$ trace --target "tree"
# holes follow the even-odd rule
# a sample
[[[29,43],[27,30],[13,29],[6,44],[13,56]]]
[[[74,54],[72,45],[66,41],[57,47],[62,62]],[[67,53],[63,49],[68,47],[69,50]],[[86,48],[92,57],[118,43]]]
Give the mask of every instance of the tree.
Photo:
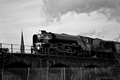
[[[9,53],[9,49],[7,48],[0,48],[0,53]]]

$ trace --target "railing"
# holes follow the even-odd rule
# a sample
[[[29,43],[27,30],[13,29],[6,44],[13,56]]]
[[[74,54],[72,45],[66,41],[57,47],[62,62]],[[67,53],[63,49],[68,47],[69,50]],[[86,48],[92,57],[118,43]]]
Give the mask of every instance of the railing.
[[[14,44],[4,43],[0,43],[0,48],[7,48],[9,51],[9,53],[21,53],[20,46],[22,46],[18,44]],[[31,45],[24,45],[24,53],[31,54]]]
[[[10,68],[3,70],[3,68],[0,72],[1,78],[1,80],[120,80],[120,69],[118,68],[119,69],[113,68],[81,68],[83,67],[75,68],[67,68],[63,67],[65,68],[19,68],[21,69],[14,68]]]

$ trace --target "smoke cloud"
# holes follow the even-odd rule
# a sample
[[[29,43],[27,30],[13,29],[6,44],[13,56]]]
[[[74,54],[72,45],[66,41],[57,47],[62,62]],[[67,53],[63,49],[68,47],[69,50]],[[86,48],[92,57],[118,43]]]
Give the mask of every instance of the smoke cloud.
[[[109,33],[109,30],[103,29],[100,31],[98,31],[94,30],[85,32],[81,32],[77,35],[87,36],[91,36],[89,37],[93,36],[103,38],[105,38],[103,37]]]
[[[83,13],[90,14],[90,13],[95,11],[99,13],[104,14],[108,19],[109,20],[117,20],[115,21],[120,22],[120,0],[43,0],[44,8],[43,6],[44,15],[43,13],[44,17],[45,17],[50,20],[53,21],[55,19],[56,19],[60,20],[61,16],[68,13],[69,12],[73,12],[79,14]]]

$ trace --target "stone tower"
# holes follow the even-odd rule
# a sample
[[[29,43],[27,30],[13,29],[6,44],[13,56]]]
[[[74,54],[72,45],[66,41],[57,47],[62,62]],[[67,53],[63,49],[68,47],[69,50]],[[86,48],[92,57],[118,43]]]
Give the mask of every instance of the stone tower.
[[[21,31],[21,40],[20,51],[23,55],[25,52],[24,40],[23,35],[23,31]]]

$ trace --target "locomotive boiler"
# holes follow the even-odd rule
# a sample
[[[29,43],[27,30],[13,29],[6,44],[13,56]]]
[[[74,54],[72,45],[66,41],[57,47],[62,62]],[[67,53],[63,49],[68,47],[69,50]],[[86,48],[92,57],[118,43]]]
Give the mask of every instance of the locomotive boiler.
[[[49,32],[44,31],[40,31],[42,32],[38,34],[34,34],[33,37],[33,47],[36,54],[36,52],[39,53],[39,51],[43,50],[43,48],[48,47],[49,47],[50,52],[55,52],[56,51],[61,52],[59,51],[64,52],[71,53],[75,53],[76,49],[77,50],[81,51],[84,50],[85,47],[83,43],[81,38],[80,37],[64,34],[57,34]]]
[[[78,36],[66,34],[62,33],[64,34],[60,34],[49,32],[44,31],[46,30],[41,30],[40,33],[34,34],[33,37],[33,43],[32,52],[36,54],[51,55],[56,55],[69,56],[80,57],[91,58],[108,59],[117,59],[115,58],[119,59],[120,53],[120,44],[119,42],[109,41],[104,40],[96,38],[92,38],[84,36]]]

